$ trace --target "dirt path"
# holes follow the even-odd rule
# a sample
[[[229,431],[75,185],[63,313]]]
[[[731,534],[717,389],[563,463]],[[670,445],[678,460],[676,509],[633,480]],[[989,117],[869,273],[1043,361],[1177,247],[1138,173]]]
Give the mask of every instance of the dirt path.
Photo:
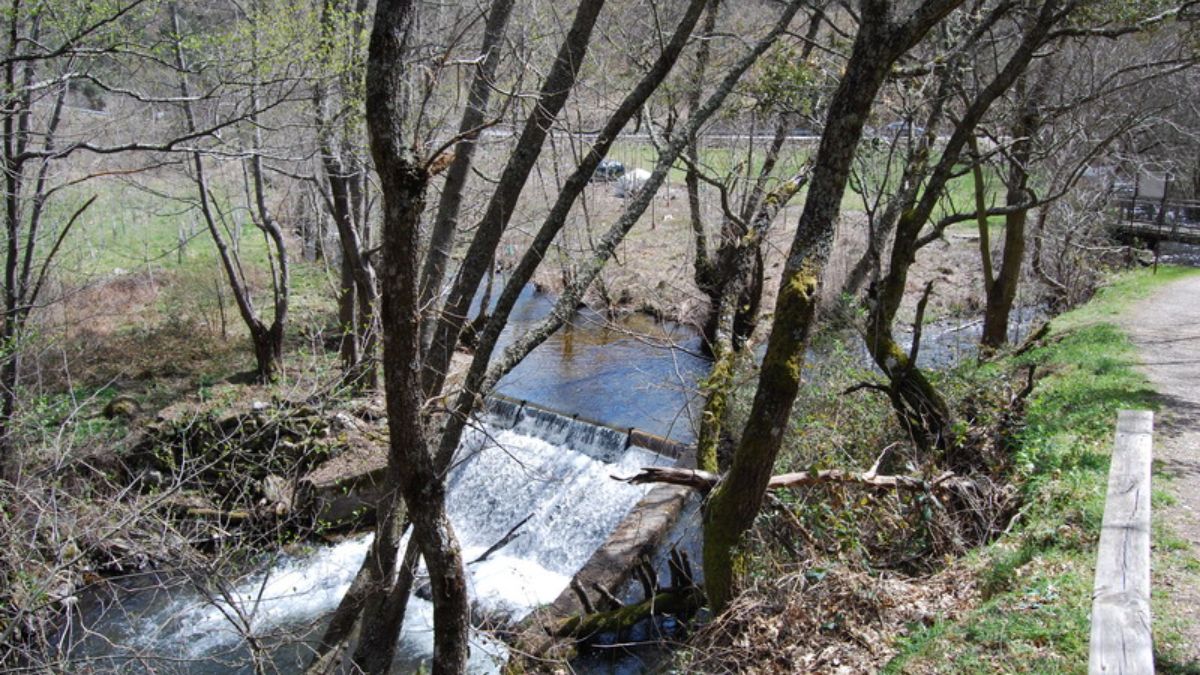
[[[1167,525],[1175,535],[1191,543],[1193,559],[1200,560],[1200,277],[1190,277],[1168,285],[1126,313],[1122,323],[1139,352],[1139,369],[1148,377],[1161,399],[1162,409],[1155,421],[1155,463],[1157,472],[1173,477],[1169,490],[1177,499],[1176,504],[1155,511],[1154,517]],[[1170,611],[1177,616],[1191,616],[1190,625],[1184,631],[1185,643],[1178,645],[1193,663],[1200,663],[1200,588],[1155,570],[1152,584],[1166,587]]]

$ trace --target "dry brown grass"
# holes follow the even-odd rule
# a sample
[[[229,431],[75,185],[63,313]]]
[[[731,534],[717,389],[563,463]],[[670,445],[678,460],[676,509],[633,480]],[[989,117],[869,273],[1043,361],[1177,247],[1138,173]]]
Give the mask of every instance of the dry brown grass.
[[[585,299],[593,308],[644,312],[684,324],[698,325],[704,317],[707,301],[694,282],[695,248],[687,202],[681,184],[665,185],[630,233]],[[910,275],[908,295],[900,317],[911,317],[921,288],[930,278],[937,281],[926,316],[932,319],[979,311],[982,306],[982,286],[977,239],[955,234],[922,250]],[[580,261],[587,259],[601,236],[619,216],[627,201],[614,196],[609,185],[593,184],[571,214],[567,224],[535,280],[540,288],[553,292],[561,290]],[[867,227],[865,215],[859,211],[845,211],[839,223],[831,256],[822,280],[821,306],[827,310],[838,303],[842,284],[866,247]],[[801,194],[777,217],[765,245],[766,282],[762,309],[765,317],[773,311],[779,280],[805,199]],[[539,205],[527,204],[514,220],[519,223],[507,233],[499,255],[501,267],[514,265],[540,223],[534,216]],[[702,191],[702,205],[710,248],[716,244],[721,215],[715,190]]]
[[[688,672],[719,673],[874,673],[896,653],[892,638],[905,633],[910,624],[928,625],[936,620],[952,617],[970,605],[976,594],[973,574],[954,568],[926,578],[909,578],[887,575],[873,576],[836,565],[828,569],[812,567],[798,569],[742,593],[725,613],[707,625],[690,641]]]

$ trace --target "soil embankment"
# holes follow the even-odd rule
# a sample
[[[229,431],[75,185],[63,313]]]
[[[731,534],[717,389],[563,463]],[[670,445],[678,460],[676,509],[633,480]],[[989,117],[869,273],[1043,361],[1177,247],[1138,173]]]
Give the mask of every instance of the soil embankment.
[[[596,310],[638,311],[671,321],[696,326],[702,323],[708,302],[694,282],[695,249],[689,209],[679,184],[662,189],[652,206],[627,237],[584,300]],[[978,238],[973,228],[963,226],[951,229],[945,238],[930,245],[914,264],[900,318],[901,322],[911,322],[920,292],[927,281],[936,281],[926,316],[931,319],[977,315],[983,304]],[[586,216],[570,221],[550,263],[543,265],[534,279],[538,287],[553,293],[559,293],[579,260],[590,258],[595,239],[608,223],[616,220],[626,203],[614,195],[610,184],[594,184],[587,194]],[[833,259],[829,261],[823,281],[823,303],[828,307],[837,303],[843,282],[865,247],[868,228],[866,216],[861,210],[846,209],[839,220]],[[764,243],[765,282],[762,311],[765,316],[773,312],[782,267],[790,249],[805,198],[802,192],[778,216]],[[526,229],[514,228],[506,236],[507,246],[502,249],[501,266],[507,268],[517,262],[508,252],[523,251],[532,237]],[[703,195],[710,248],[717,245],[720,221],[719,205],[714,194]],[[1003,231],[993,233],[994,247],[999,245]]]

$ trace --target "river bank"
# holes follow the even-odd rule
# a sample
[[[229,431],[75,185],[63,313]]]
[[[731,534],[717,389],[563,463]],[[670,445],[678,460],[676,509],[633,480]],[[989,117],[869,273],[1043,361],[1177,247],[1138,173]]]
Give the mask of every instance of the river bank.
[[[627,237],[584,300],[595,310],[621,313],[638,312],[695,327],[702,323],[707,301],[694,281],[695,247],[687,201],[680,185],[662,189],[651,207]],[[984,293],[977,232],[973,226],[956,226],[919,256],[911,271],[899,320],[911,323],[920,291],[929,280],[936,283],[926,314],[927,320],[945,320],[975,316],[983,307]],[[572,276],[573,258],[586,259],[597,236],[617,217],[627,201],[616,196],[608,184],[593,184],[588,190],[588,203],[568,224],[562,238],[565,243],[552,252],[552,262],[540,268],[534,279],[538,288],[556,294]],[[840,300],[841,286],[861,251],[865,251],[868,227],[865,214],[854,208],[854,197],[848,197],[849,206],[839,220],[835,253],[823,279],[822,305],[832,309]],[[794,236],[805,194],[802,190],[778,215],[764,243],[765,282],[762,311],[768,317],[774,310],[780,272]],[[714,195],[705,192],[702,203],[709,243],[719,237],[720,210]],[[521,251],[532,236],[519,228],[507,234],[504,251]],[[1003,228],[992,228],[993,250],[1003,241]],[[1023,290],[1017,304],[1034,304],[1036,295]],[[512,266],[517,260],[501,254],[501,266]]]
[[[1152,389],[1137,367],[1147,356],[1124,331],[1146,311],[1168,312],[1173,305],[1154,301],[1172,297],[1169,289],[1195,283],[1194,270],[1166,267],[1121,275],[1093,301],[1054,320],[1050,334],[1040,346],[1017,360],[1037,367],[1044,375],[1033,397],[1018,450],[1020,482],[1026,505],[1009,533],[965,562],[981,586],[969,610],[916,628],[898,640],[899,656],[888,664],[885,672],[1024,672],[1032,666],[1055,672],[1086,672],[1093,568],[1106,489],[1108,463],[1117,409],[1161,409],[1171,421],[1175,402]],[[1156,659],[1160,672],[1188,672],[1195,664],[1193,607],[1185,595],[1200,584],[1200,563],[1189,537],[1192,530],[1177,521],[1180,495],[1190,494],[1189,477],[1172,475],[1173,442],[1170,425],[1156,430],[1155,446],[1152,609]],[[1187,343],[1159,346],[1187,361]],[[1159,323],[1155,321],[1131,331],[1136,337]]]

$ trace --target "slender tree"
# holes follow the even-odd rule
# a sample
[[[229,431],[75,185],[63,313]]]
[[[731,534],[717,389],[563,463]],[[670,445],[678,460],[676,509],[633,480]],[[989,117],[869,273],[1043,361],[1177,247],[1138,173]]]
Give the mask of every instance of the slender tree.
[[[260,104],[258,86],[252,73],[250,87],[250,108],[246,118],[252,126],[249,154],[245,161],[250,165],[247,179],[252,185],[252,222],[266,237],[269,243],[269,257],[272,280],[272,320],[268,323],[259,314],[237,250],[231,247],[222,229],[226,217],[216,199],[205,164],[204,152],[196,147],[190,154],[200,213],[217,249],[220,261],[232,291],[239,314],[249,331],[256,362],[255,377],[261,382],[270,382],[276,378],[281,365],[290,294],[287,247],[281,230],[267,206],[262,159],[262,135],[258,120]],[[173,4],[171,8],[175,63],[179,76],[180,99],[185,121],[185,130],[190,134],[198,134],[199,126],[193,103],[194,98],[183,43],[183,36],[177,7]],[[259,35],[255,13],[247,17],[251,23],[251,50],[256,57]]]
[[[732,596],[738,564],[736,550],[743,533],[750,528],[760,508],[800,382],[805,350],[815,314],[819,280],[829,256],[835,224],[852,163],[869,111],[892,65],[933,27],[960,4],[962,0],[925,0],[902,16],[889,0],[862,0],[858,13],[859,23],[852,50],[839,85],[831,101],[823,136],[814,163],[809,192],[783,272],[771,333],[751,410],[730,470],[712,494],[705,513],[704,530],[705,589],[712,609],[722,611]]]
[[[374,156],[385,196],[382,288],[384,320],[384,368],[391,435],[389,471],[399,489],[384,501],[374,543],[318,651],[325,656],[314,663],[314,669],[321,669],[358,625],[359,640],[352,659],[363,669],[377,673],[388,667],[417,558],[423,557],[431,574],[443,577],[433,588],[436,639],[435,670],[448,673],[460,667],[465,648],[466,598],[459,593],[462,571],[450,524],[444,520],[445,476],[453,462],[458,443],[476,405],[514,365],[570,318],[583,294],[634,224],[639,220],[685,146],[685,135],[673,136],[648,182],[601,241],[597,253],[559,298],[552,313],[492,362],[491,354],[520,288],[531,278],[600,160],[627,122],[662,83],[686,45],[707,0],[691,0],[655,62],[609,118],[595,144],[568,178],[531,246],[524,254],[488,319],[462,389],[438,434],[428,430],[422,391],[413,384],[424,359],[437,357],[418,350],[420,322],[417,236],[415,232],[435,158],[423,157],[408,144],[404,120],[412,114],[395,94],[404,87],[402,52],[412,24],[412,6],[398,1],[379,5],[369,58],[368,119]],[[690,124],[700,125],[716,112],[746,69],[784,32],[803,0],[793,0],[772,30],[724,74],[719,86]],[[413,532],[408,551],[401,557],[397,547],[407,517]],[[388,21],[391,28],[381,28],[379,21]]]
[[[363,122],[361,113],[364,48],[361,38],[367,14],[366,2],[358,0],[352,5],[346,0],[324,0],[320,14],[320,38],[317,49],[319,72],[312,90],[313,115],[319,158],[321,194],[340,241],[339,348],[344,377],[353,388],[370,389],[377,385],[376,349],[378,340],[378,289],[376,267],[370,256],[370,209],[366,206],[369,164],[362,150]]]

